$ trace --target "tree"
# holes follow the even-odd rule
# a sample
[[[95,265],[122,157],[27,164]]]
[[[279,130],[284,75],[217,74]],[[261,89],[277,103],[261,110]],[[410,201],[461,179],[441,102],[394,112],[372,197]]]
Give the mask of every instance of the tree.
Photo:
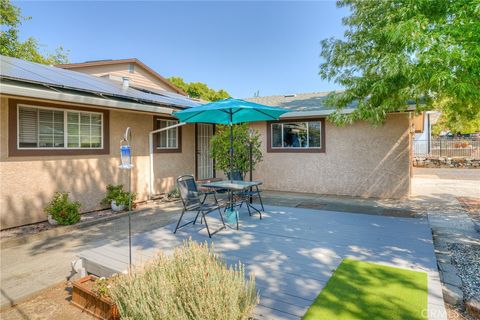
[[[217,125],[215,134],[211,139],[211,154],[215,161],[215,166],[226,174],[230,171],[230,126]],[[240,171],[244,174],[249,171],[249,146],[250,140],[248,132],[249,128],[248,123],[233,125],[233,134],[234,138],[233,143],[234,150],[233,157],[233,169],[236,171]],[[262,153],[260,149],[261,144],[258,132],[255,132],[251,140],[252,146],[252,167],[254,168],[262,159]]]
[[[21,9],[11,4],[9,0],[0,0],[0,14],[1,22],[0,45],[0,54],[3,55],[40,63],[45,64],[55,64],[68,63],[68,53],[61,46],[56,49],[54,53],[42,53],[39,48],[39,43],[35,38],[31,37],[22,42],[19,38],[19,29],[24,21],[28,21],[32,17],[25,17],[21,15]]]
[[[171,77],[167,79],[170,81],[170,82],[184,91],[191,97],[201,99],[208,101],[215,101],[225,99],[231,97],[225,90],[221,89],[217,91],[208,87],[206,84],[199,82],[194,82],[188,83],[184,81],[182,77]]]
[[[467,120],[462,117],[458,117],[457,114],[452,112],[448,113],[443,112],[440,116],[436,123],[432,128],[432,132],[434,135],[438,135],[442,132],[450,132],[454,134],[458,133],[467,134],[473,133],[480,132],[480,117],[471,120]]]
[[[336,6],[349,8],[351,14],[342,20],[347,29],[342,40],[332,38],[321,40],[322,49],[321,54],[324,60],[320,67],[320,74],[323,79],[332,80],[346,89],[342,92],[333,94],[326,100],[328,104],[338,109],[330,118],[338,124],[350,123],[355,120],[367,120],[374,124],[379,124],[383,122],[388,112],[402,111],[407,108],[407,101],[415,102],[418,111],[437,108],[460,119],[470,120],[480,116],[480,2],[476,0],[381,0],[339,0]],[[358,108],[351,114],[342,114],[340,110],[352,103],[358,103]]]

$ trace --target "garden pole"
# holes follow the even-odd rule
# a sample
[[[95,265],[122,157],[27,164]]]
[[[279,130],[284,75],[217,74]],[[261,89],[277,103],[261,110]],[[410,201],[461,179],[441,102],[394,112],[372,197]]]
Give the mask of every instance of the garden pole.
[[[251,138],[249,141],[249,177],[250,183],[253,179],[253,148]],[[251,186],[249,190],[250,192],[249,202],[251,205],[253,201],[252,194],[251,196],[253,188]]]

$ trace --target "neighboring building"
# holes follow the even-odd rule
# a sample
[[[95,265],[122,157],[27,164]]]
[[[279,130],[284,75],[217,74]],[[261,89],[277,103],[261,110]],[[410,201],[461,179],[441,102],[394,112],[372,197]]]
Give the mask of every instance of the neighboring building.
[[[200,180],[217,176],[209,151],[215,126],[208,124],[189,124],[157,134],[153,147],[153,175],[150,181],[150,149],[148,137],[151,131],[178,123],[170,114],[176,110],[198,106],[198,102],[188,98],[162,78],[153,79],[151,73],[120,81],[114,77],[124,77],[123,73],[93,72],[91,68],[101,68],[98,63],[77,68],[72,65],[62,67],[84,72],[87,67],[96,76],[0,56],[0,182],[0,217],[1,229],[47,220],[42,210],[56,191],[69,191],[73,199],[82,202],[82,212],[99,209],[107,184],[125,184],[127,180],[126,172],[119,169],[119,146],[124,130],[131,126],[133,134],[132,144],[134,167],[132,174],[132,189],[139,194],[139,201],[174,189],[176,176],[192,173]],[[254,178],[264,181],[264,189],[366,197],[399,198],[408,196],[410,187],[410,149],[412,121],[409,113],[390,113],[384,125],[376,128],[363,121],[344,127],[335,126],[325,119],[332,111],[323,105],[324,93],[314,93],[283,96],[258,97],[247,100],[291,109],[279,122],[255,123],[250,125],[261,133],[264,159],[254,172]],[[125,64],[134,63],[134,73],[145,67],[135,59]],[[126,63],[107,63],[108,69]]]

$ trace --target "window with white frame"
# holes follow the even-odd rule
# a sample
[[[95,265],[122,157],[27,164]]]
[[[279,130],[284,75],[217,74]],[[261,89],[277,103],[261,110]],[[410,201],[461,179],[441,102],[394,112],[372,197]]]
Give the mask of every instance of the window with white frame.
[[[179,149],[178,134],[179,127],[174,128],[159,132],[158,135],[157,149]],[[166,128],[173,125],[178,124],[178,121],[174,120],[161,119],[157,119],[157,129]]]
[[[293,121],[289,122],[271,123],[271,149],[296,149],[294,148],[302,149],[318,149],[322,148],[322,136],[321,138],[322,130],[321,131],[322,121]]]
[[[18,105],[18,149],[100,149],[103,145],[103,113],[88,112],[73,110],[64,110],[56,108],[50,108],[25,105]]]

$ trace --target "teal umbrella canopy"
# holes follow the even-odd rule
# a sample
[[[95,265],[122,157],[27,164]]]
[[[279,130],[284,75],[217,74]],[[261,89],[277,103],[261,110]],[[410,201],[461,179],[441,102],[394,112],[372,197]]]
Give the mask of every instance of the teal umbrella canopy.
[[[205,123],[222,124],[226,125],[260,121],[269,121],[278,120],[280,116],[289,111],[276,107],[272,107],[259,104],[238,99],[229,98],[227,99],[213,102],[200,106],[187,109],[173,113],[174,116],[178,118],[180,122],[191,123]]]

